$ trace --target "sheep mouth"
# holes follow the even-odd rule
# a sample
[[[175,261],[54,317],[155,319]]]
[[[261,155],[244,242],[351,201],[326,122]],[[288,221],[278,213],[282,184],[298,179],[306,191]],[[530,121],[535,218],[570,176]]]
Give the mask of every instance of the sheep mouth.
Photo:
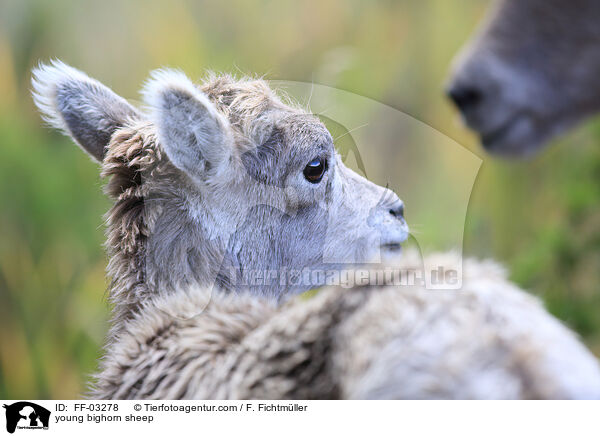
[[[491,153],[510,153],[510,150],[507,150],[515,139],[520,140],[517,142],[524,142],[523,133],[523,126],[532,121],[529,115],[521,111],[516,114],[494,129],[490,131],[480,134],[481,143],[486,150]]]
[[[492,150],[500,144],[501,145],[503,141],[508,135],[518,120],[518,118],[516,117],[509,120],[494,130],[481,135],[481,141],[484,147],[488,150]]]
[[[381,248],[386,251],[392,252],[396,253],[401,251],[402,247],[400,243],[396,242],[391,242],[393,243],[389,243],[381,244]]]

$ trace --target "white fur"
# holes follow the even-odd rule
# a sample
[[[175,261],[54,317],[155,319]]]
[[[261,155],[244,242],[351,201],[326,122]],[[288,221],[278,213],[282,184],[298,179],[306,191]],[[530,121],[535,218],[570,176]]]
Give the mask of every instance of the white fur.
[[[40,63],[32,72],[32,78],[33,98],[36,105],[42,114],[43,119],[51,126],[68,134],[68,128],[60,112],[57,107],[56,95],[58,86],[63,83],[71,81],[82,82],[87,82],[99,86],[104,86],[99,82],[91,78],[84,73],[66,64],[59,60],[51,60],[49,65]]]

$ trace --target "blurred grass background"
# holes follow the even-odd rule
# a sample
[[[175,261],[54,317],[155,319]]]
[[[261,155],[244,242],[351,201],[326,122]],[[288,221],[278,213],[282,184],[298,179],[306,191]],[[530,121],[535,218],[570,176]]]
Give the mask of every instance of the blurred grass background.
[[[465,254],[495,258],[509,266],[512,279],[543,298],[551,311],[577,330],[596,355],[600,355],[600,124],[592,121],[580,127],[530,162],[508,162],[489,159],[479,148],[475,137],[457,124],[455,111],[443,97],[442,89],[451,58],[473,30],[489,2],[481,0],[375,1],[243,2],[139,1],[1,0],[0,5],[0,398],[72,398],[81,394],[100,353],[108,315],[105,291],[102,215],[110,205],[102,195],[97,166],[66,138],[43,127],[29,94],[30,69],[40,60],[59,58],[95,76],[127,98],[132,98],[151,69],[168,65],[181,68],[192,77],[202,77],[205,69],[262,74],[268,78],[314,82],[332,86],[372,98],[416,117],[479,154],[484,160],[473,192],[465,232]]]

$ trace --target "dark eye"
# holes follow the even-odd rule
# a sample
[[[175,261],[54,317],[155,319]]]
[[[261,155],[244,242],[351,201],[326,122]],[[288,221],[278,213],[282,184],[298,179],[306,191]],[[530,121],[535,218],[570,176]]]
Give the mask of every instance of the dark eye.
[[[324,174],[327,169],[327,162],[322,158],[316,158],[309,162],[303,172],[305,179],[311,183],[316,183],[320,182]]]

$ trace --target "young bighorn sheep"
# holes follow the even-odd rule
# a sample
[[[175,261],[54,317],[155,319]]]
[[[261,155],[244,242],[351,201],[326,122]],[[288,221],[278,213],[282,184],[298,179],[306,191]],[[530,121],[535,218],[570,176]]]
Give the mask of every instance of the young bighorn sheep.
[[[330,134],[317,118],[282,103],[261,80],[236,81],[228,77],[213,78],[198,89],[182,72],[156,71],[144,89],[144,98],[150,110],[146,116],[102,84],[57,61],[49,66],[42,66],[34,72],[35,101],[50,124],[68,133],[81,147],[102,164],[102,176],[111,178],[105,191],[116,201],[108,216],[108,274],[112,281],[110,292],[115,308],[113,328],[117,329],[149,296],[164,295],[187,285],[211,286],[215,283],[226,292],[235,292],[250,283],[252,293],[277,299],[324,284],[320,282],[281,286],[281,276],[256,284],[253,276],[256,272],[313,269],[339,269],[347,263],[365,261],[383,251],[393,251],[407,238],[408,231],[403,215],[403,204],[395,194],[366,180],[344,166],[335,152]]]
[[[567,2],[560,0],[496,0],[481,28],[457,56],[448,88],[449,95],[460,109],[467,124],[481,135],[483,145],[491,152],[508,155],[532,154],[555,136],[585,118],[600,111],[600,30],[597,23],[600,18],[600,2],[593,0],[575,0]]]
[[[583,398],[600,397],[600,371],[596,361],[571,332],[546,313],[536,300],[509,284],[494,265],[465,261],[463,290],[427,292],[419,283],[398,288],[389,277],[377,285],[359,285],[349,289],[326,287],[308,301],[292,295],[325,284],[325,275],[310,272],[335,271],[368,261],[381,250],[384,256],[397,250],[408,234],[401,201],[392,193],[347,170],[334,151],[331,136],[316,118],[281,102],[263,81],[214,76],[197,88],[181,72],[161,71],[154,73],[143,91],[149,110],[142,113],[95,80],[57,61],[34,70],[34,98],[47,121],[70,135],[85,150],[102,163],[102,174],[109,179],[106,190],[115,203],[107,216],[110,290],[115,311],[106,351],[92,396],[100,398]],[[388,265],[396,269],[420,269],[420,263],[410,253]],[[461,260],[449,254],[426,263],[454,268]],[[287,280],[281,271],[308,271],[310,280]],[[256,271],[269,272],[258,282],[251,279]]]

